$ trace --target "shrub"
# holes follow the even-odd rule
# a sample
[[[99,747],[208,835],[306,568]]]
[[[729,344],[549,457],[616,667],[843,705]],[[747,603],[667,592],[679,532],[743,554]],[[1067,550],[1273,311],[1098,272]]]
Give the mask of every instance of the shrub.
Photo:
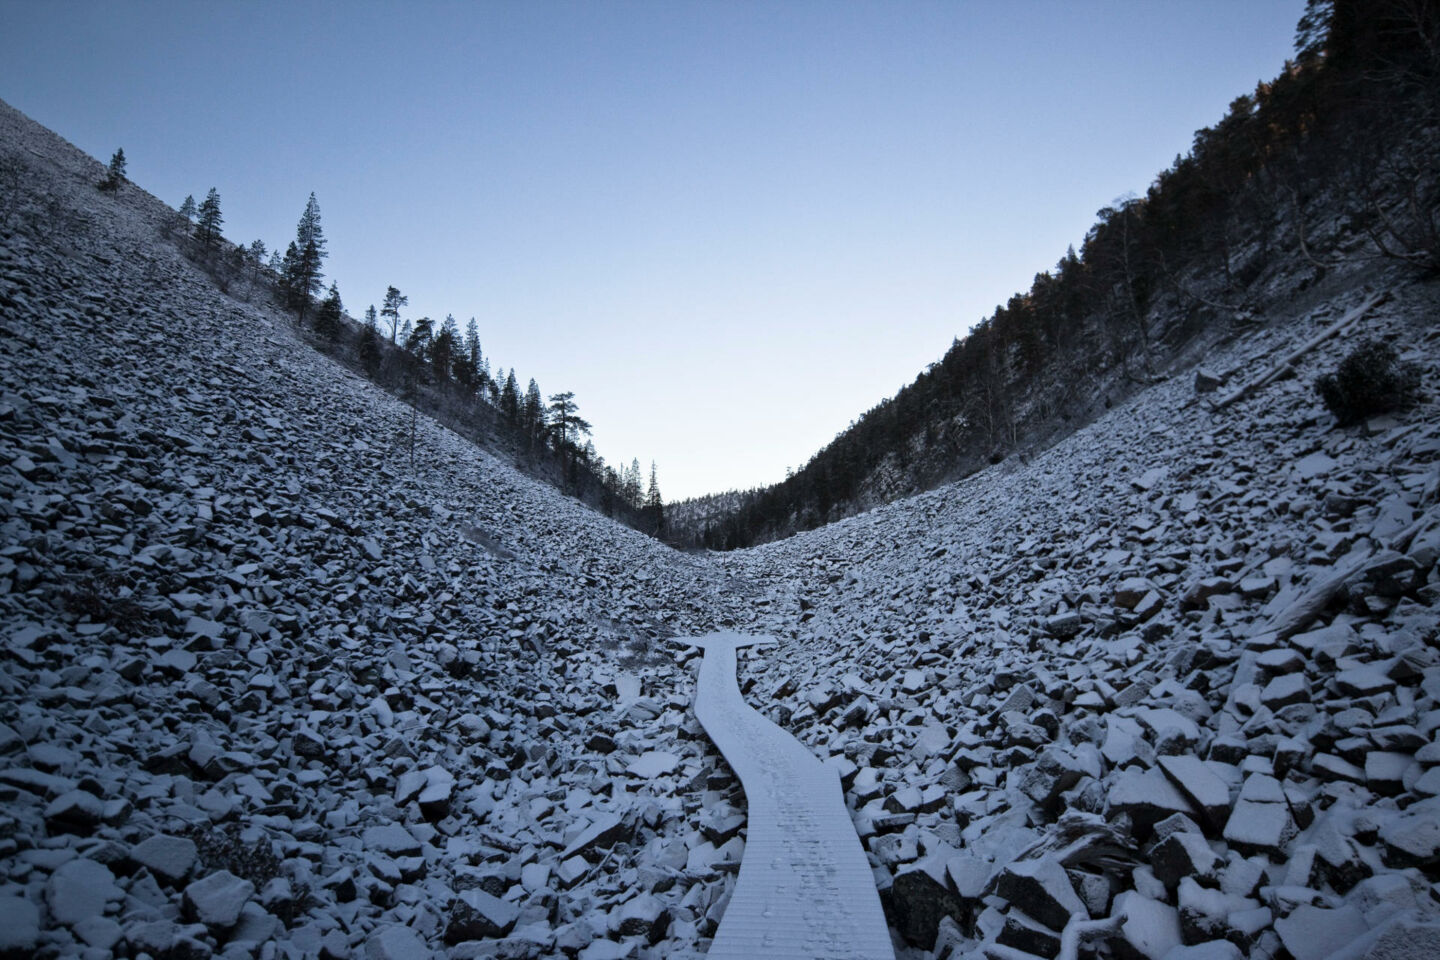
[[[1405,407],[1414,402],[1418,395],[1420,372],[1418,365],[1400,362],[1396,350],[1382,341],[1371,339],[1361,343],[1342,360],[1335,372],[1318,377],[1316,387],[1325,405],[1341,425],[1353,424],[1372,416]]]

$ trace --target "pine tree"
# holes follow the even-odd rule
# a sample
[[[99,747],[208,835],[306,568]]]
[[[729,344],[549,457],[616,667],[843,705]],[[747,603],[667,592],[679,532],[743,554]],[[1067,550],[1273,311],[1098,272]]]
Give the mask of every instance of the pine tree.
[[[187,195],[177,211],[170,225],[171,232],[178,236],[184,236],[189,234],[197,209],[197,205],[192,195]]]
[[[430,360],[442,385],[450,379],[460,353],[461,347],[457,325],[452,315],[448,315],[431,343]]]
[[[421,317],[415,323],[412,330],[405,339],[404,347],[417,358],[422,360],[426,359],[429,355],[433,337],[433,323],[429,317]]]
[[[522,401],[521,417],[523,430],[531,443],[544,438],[547,426],[545,406],[539,386],[535,379],[531,378],[528,383],[527,389]]]
[[[502,412],[511,424],[517,424],[519,420],[519,394],[513,368],[508,373],[503,383],[500,395],[500,407]]]
[[[206,247],[213,246],[220,235],[220,227],[223,223],[223,218],[220,207],[220,199],[217,189],[212,187],[208,192],[204,201],[200,204],[195,229],[195,236]]]
[[[357,352],[363,368],[369,376],[374,377],[380,367],[382,358],[378,333],[373,324],[367,324],[359,331]]]
[[[656,463],[652,461],[644,509],[649,526],[655,536],[660,536],[664,529],[665,522],[663,501],[658,485]]]
[[[562,449],[576,446],[581,435],[589,435],[592,426],[578,415],[578,408],[574,401],[574,393],[568,391],[550,396],[550,423],[558,436],[558,446]]]
[[[303,323],[311,297],[319,292],[323,275],[321,267],[326,256],[324,236],[320,221],[320,208],[312,191],[297,226],[297,233],[294,245],[296,255],[291,264],[287,285],[291,308],[298,311],[299,320]]]
[[[317,308],[315,319],[315,327],[318,334],[326,341],[333,342],[338,338],[342,325],[343,308],[336,284],[332,281],[326,297]]]
[[[364,316],[364,325],[372,331],[377,329],[377,312],[375,307],[372,303],[368,307]]]
[[[627,503],[635,509],[639,509],[642,505],[641,475],[638,458],[634,458],[625,472],[622,489],[622,494]]]
[[[277,288],[283,303],[288,307],[293,307],[296,296],[293,289],[299,256],[295,242],[291,241],[288,245],[280,263],[277,273]]]
[[[115,151],[108,165],[106,175],[100,182],[98,186],[103,191],[112,192],[117,190],[125,180],[126,167],[127,163],[122,147]]]
[[[392,344],[397,342],[397,333],[400,323],[400,316],[399,311],[401,307],[408,305],[408,296],[402,294],[394,285],[388,287],[383,302],[380,315],[390,320]]]
[[[462,349],[462,356],[457,368],[463,372],[462,382],[468,392],[474,393],[483,388],[482,371],[482,357],[477,325],[473,316],[468,323]]]

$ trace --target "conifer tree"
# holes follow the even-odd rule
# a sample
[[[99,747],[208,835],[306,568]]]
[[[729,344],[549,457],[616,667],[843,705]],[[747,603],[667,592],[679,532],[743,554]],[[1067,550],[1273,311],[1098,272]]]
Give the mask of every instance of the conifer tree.
[[[127,161],[122,147],[115,151],[108,165],[106,176],[100,182],[98,186],[103,191],[112,192],[118,189],[125,179]]]
[[[250,268],[250,275],[252,284],[260,278],[260,271],[265,267],[266,247],[262,240],[256,239],[245,250],[245,259],[248,263]]]
[[[327,341],[332,342],[338,338],[342,325],[343,308],[336,284],[332,281],[326,297],[321,303],[316,311],[315,326],[317,333]]]
[[[652,461],[644,509],[650,528],[655,536],[660,536],[664,529],[664,506],[658,485],[656,463]]]
[[[323,275],[321,267],[326,256],[324,236],[320,221],[320,208],[312,191],[297,226],[297,233],[294,247],[296,254],[291,263],[287,285],[291,308],[298,310],[299,320],[303,322],[311,297],[319,292]]]
[[[187,195],[179,207],[171,223],[170,228],[173,233],[178,236],[184,236],[190,233],[197,208],[193,195]]]
[[[282,300],[287,307],[293,307],[296,297],[293,287],[295,279],[299,255],[295,242],[291,241],[288,245],[279,266],[277,274],[278,280],[277,287]]]
[[[560,449],[577,445],[581,435],[588,435],[592,426],[578,415],[578,407],[574,400],[574,393],[569,391],[550,396],[550,424],[557,434]]]
[[[638,510],[642,505],[641,475],[638,458],[634,458],[625,473],[622,490],[622,494],[627,503]]]
[[[421,317],[415,323],[412,330],[405,339],[404,347],[417,358],[423,360],[429,356],[433,338],[433,323],[429,317]]]
[[[208,192],[204,201],[200,204],[195,229],[195,236],[206,247],[213,246],[220,235],[220,227],[223,223],[223,218],[220,207],[220,199],[217,189],[212,187]]]
[[[462,357],[456,369],[463,371],[462,383],[468,392],[473,393],[481,389],[484,385],[481,378],[482,370],[482,358],[477,325],[473,316],[468,322],[462,348]]]
[[[374,377],[380,368],[382,357],[380,349],[379,336],[375,326],[367,323],[359,330],[357,352],[363,368],[369,376]]]
[[[400,316],[399,311],[401,307],[408,305],[408,296],[402,294],[395,286],[391,285],[387,289],[380,312],[381,316],[390,320],[392,344],[397,342],[397,334],[400,323]]]
[[[522,401],[521,419],[524,432],[531,443],[544,438],[547,426],[546,412],[541,391],[535,379],[531,378],[528,383],[527,389]]]
[[[433,337],[430,352],[430,360],[442,385],[450,379],[461,348],[457,325],[452,315],[447,314],[446,320],[442,322],[440,329]]]
[[[500,394],[500,409],[510,423],[517,424],[519,420],[519,394],[513,368],[508,373],[503,383]]]
[[[373,331],[377,328],[377,312],[375,307],[372,303],[368,307],[364,316],[364,320],[365,326]]]

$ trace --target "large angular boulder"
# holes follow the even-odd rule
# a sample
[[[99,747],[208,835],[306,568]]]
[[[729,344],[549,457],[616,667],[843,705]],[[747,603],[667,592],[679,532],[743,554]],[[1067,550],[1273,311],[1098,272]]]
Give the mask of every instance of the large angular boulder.
[[[1057,931],[1061,931],[1073,915],[1088,919],[1088,912],[1071,884],[1063,866],[1052,855],[1038,859],[1012,863],[1000,872],[996,880],[996,895],[1035,920]]]
[[[455,944],[466,941],[504,937],[512,930],[519,915],[519,907],[477,888],[460,892],[450,903],[444,937],[447,944]]]
[[[908,943],[925,950],[932,950],[941,921],[946,917],[952,918],[963,930],[970,927],[971,917],[965,901],[948,886],[944,861],[933,857],[918,862],[896,874],[884,902],[891,924]]]

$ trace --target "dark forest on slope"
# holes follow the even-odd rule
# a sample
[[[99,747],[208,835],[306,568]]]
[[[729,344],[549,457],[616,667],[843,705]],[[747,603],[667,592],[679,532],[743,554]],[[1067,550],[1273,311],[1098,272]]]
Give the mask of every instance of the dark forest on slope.
[[[1440,8],[1431,0],[1311,0],[1297,28],[1295,56],[1275,79],[1234,100],[1224,119],[1196,133],[1191,150],[1158,176],[1144,196],[1122,198],[1103,209],[1082,243],[978,325],[894,397],[868,411],[792,476],[769,488],[718,495],[672,506],[668,514],[672,538],[688,545],[729,550],[783,537],[940,484],[1058,439],[1154,379],[1190,345],[1221,341],[1259,322],[1279,300],[1363,266],[1392,264],[1412,277],[1433,277],[1440,268],[1440,200],[1434,156],[1440,109]]]

